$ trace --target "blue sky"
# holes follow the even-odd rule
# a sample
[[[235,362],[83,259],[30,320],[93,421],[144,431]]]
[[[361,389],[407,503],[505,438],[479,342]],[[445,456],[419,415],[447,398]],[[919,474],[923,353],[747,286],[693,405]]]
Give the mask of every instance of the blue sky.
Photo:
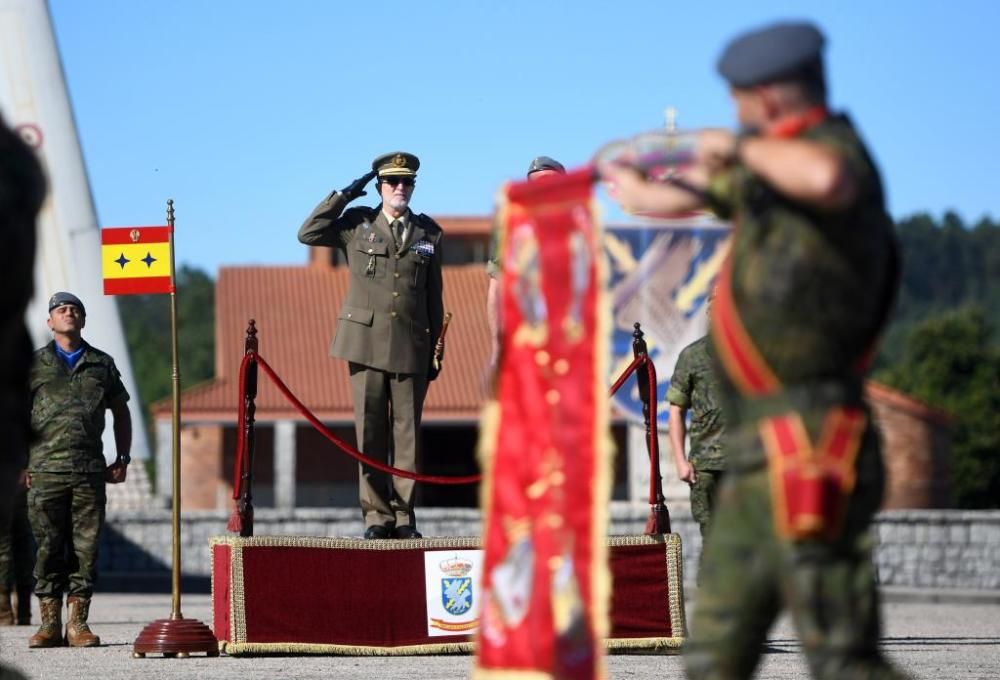
[[[832,104],[849,112],[869,142],[884,175],[893,215],[954,210],[969,222],[986,215],[1000,219],[999,57],[994,47],[1000,4],[986,1],[757,2],[466,1],[174,0],[49,0],[101,225],[162,224],[166,198],[176,200],[178,260],[214,272],[222,264],[302,264],[307,254],[294,235],[303,219],[323,196],[366,171],[374,156],[398,148],[419,154],[422,165],[413,207],[433,215],[488,214],[501,181],[522,174],[532,156],[546,153],[570,165],[583,164],[604,142],[662,125],[665,106],[677,107],[681,128],[733,124],[733,113],[714,62],[727,39],[744,29],[782,18],[812,18],[825,29]]]

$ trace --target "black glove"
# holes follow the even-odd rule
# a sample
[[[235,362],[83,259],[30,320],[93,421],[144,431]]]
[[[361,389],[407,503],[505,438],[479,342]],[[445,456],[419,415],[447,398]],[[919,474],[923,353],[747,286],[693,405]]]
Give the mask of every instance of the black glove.
[[[343,194],[348,202],[352,201],[368,193],[363,188],[376,176],[377,172],[372,170],[354,181],[339,192]]]

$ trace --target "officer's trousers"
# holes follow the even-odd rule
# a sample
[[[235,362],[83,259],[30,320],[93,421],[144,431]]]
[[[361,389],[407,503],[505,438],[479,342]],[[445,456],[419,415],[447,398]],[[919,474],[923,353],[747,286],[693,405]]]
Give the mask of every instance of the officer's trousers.
[[[72,596],[89,597],[92,593],[97,571],[97,556],[100,530],[104,523],[106,502],[104,473],[51,473],[37,472],[32,474],[32,483],[28,497],[28,514],[38,547],[34,574],[36,579],[35,594],[40,597],[58,597],[65,593]]]
[[[351,362],[349,366],[352,386],[356,433],[359,450],[372,459],[409,471],[415,471],[420,449],[420,426],[423,403],[427,388],[426,375],[390,373]],[[366,527],[376,526],[416,526],[414,503],[415,482],[409,479],[394,477],[363,464],[359,464],[359,499]]]

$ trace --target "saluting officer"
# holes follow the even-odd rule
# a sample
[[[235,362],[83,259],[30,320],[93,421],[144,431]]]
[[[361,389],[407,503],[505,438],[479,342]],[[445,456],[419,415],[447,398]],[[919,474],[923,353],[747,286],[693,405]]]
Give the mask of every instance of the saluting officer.
[[[320,202],[297,233],[302,244],[339,247],[345,254],[351,274],[348,292],[340,310],[330,355],[349,361],[358,447],[365,455],[407,471],[415,471],[420,447],[419,427],[428,381],[438,377],[432,362],[433,348],[443,326],[441,227],[427,215],[413,213],[409,207],[419,166],[419,159],[409,152],[392,152],[375,158],[371,171]],[[414,481],[388,475],[362,464],[360,468],[359,498],[368,539],[419,538],[414,507]],[[375,176],[382,203],[375,208],[359,207],[344,210],[349,202],[366,194],[364,188]]]
[[[828,109],[822,54],[824,35],[810,23],[784,23],[749,32],[729,43],[717,66],[729,85],[743,134],[711,129],[698,132],[695,167],[663,183],[646,181],[631,168],[603,167],[604,176],[616,183],[622,204],[637,210],[675,213],[706,206],[734,223],[733,241],[712,308],[713,355],[719,375],[727,428],[727,469],[706,543],[698,602],[685,652],[688,678],[751,678],[769,628],[782,608],[789,609],[814,678],[903,678],[878,649],[879,609],[872,560],[871,520],[880,503],[884,476],[878,438],[862,394],[866,367],[898,285],[895,241],[878,171],[851,120]]]

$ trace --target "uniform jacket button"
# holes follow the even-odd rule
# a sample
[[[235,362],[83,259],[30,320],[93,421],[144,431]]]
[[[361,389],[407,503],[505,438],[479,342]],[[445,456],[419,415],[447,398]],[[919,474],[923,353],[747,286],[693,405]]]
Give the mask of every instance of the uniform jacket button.
[[[397,280],[400,276],[401,275],[397,272],[395,273],[394,274],[394,278],[397,278]]]
[[[392,318],[396,318],[397,316],[397,312],[393,311],[389,313]]]
[[[399,292],[394,291],[393,294],[392,292],[393,297],[399,297]]]

